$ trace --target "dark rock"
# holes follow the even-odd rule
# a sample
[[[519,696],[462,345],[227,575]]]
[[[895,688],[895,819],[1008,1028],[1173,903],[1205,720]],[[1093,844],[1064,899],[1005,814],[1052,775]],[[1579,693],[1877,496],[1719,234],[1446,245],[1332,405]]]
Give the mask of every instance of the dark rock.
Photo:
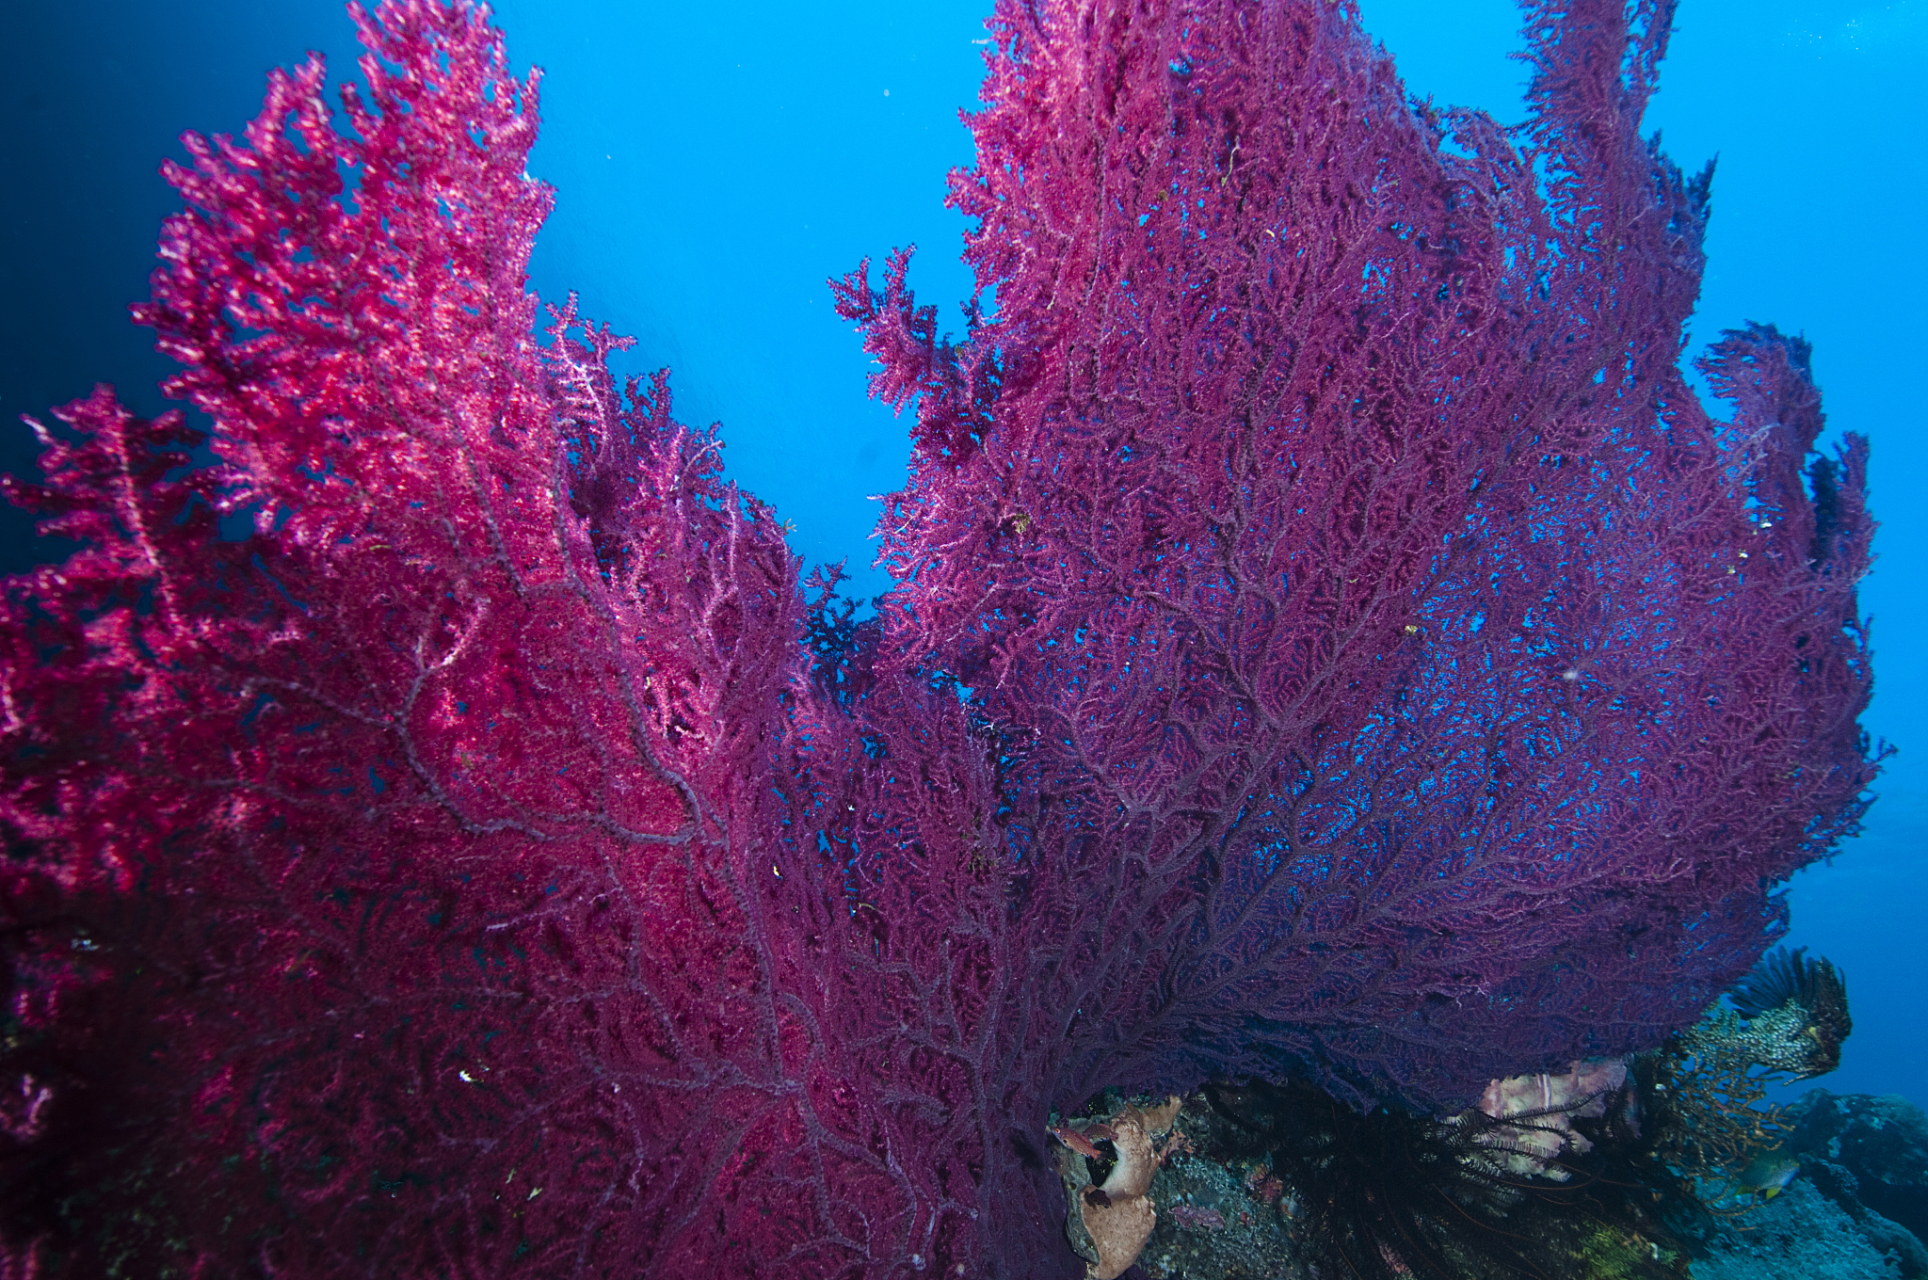
[[[1695,1258],[1691,1269],[1694,1280],[1908,1280],[1909,1273],[1894,1254],[1885,1255],[1868,1236],[1864,1223],[1858,1222],[1830,1197],[1804,1179],[1798,1179],[1775,1199],[1719,1226],[1702,1255]]]
[[[1786,1118],[1793,1128],[1786,1145],[1818,1187],[1842,1204],[1854,1217],[1857,1204],[1916,1236],[1915,1251],[1928,1235],[1928,1114],[1900,1095],[1836,1095],[1825,1089],[1812,1089],[1789,1107]]]

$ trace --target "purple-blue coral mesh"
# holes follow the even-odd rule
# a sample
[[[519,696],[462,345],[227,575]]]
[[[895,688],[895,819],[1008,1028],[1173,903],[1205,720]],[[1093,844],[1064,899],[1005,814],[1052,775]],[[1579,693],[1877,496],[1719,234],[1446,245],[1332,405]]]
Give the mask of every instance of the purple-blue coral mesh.
[[[800,571],[770,510],[724,480],[716,436],[676,420],[666,375],[619,384],[609,363],[624,341],[528,289],[527,257],[552,195],[526,172],[537,102],[478,5],[389,0],[358,20],[367,83],[331,118],[319,61],[271,78],[266,108],[242,139],[192,139],[144,318],[182,367],[169,389],[205,414],[219,467],[184,469],[198,436],[177,418],[134,419],[103,389],[47,430],[46,483],[9,488],[83,549],[6,587],[0,638],[0,965],[0,1275],[1075,1277],[1046,1124],[1105,1086],[1176,1091],[1232,1075],[1311,1078],[1343,1099],[1461,1108],[1492,1078],[1650,1045],[1694,1016],[1783,930],[1777,883],[1855,829],[1877,762],[1857,724],[1871,681],[1853,588],[1869,562],[1862,440],[1814,456],[1821,418],[1803,344],[1762,326],[1726,336],[1702,366],[1732,420],[1705,411],[1677,364],[1700,272],[1708,177],[1686,180],[1637,130],[1672,18],[1669,5],[1530,7],[1531,119],[1521,129],[1412,101],[1346,7],[1312,3],[999,3],[972,165],[952,178],[978,294],[955,342],[907,288],[908,254],[838,282],[837,304],[879,363],[876,393],[917,413],[912,471],[879,526],[895,588],[866,624]]]

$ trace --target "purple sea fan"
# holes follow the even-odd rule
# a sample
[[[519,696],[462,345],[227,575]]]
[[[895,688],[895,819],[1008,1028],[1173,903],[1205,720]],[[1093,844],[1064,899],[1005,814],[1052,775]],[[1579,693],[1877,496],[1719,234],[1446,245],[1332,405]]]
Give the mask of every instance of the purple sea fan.
[[[1048,1099],[1072,1102],[1104,1083],[1181,1089],[1209,1075],[1308,1073],[1345,1096],[1456,1105],[1497,1075],[1651,1045],[1735,979],[1785,926],[1774,884],[1855,828],[1875,766],[1857,722],[1871,679],[1853,588],[1868,561],[1861,439],[1802,471],[1822,423],[1803,344],[1761,326],[1728,335],[1702,365],[1734,420],[1709,417],[1676,364],[1699,279],[1710,173],[1688,181],[1637,131],[1672,20],[1669,4],[1529,6],[1530,119],[1521,129],[1411,101],[1344,6],[1273,3],[999,5],[974,167],[953,177],[979,293],[966,341],[944,345],[905,289],[902,253],[875,292],[861,270],[841,283],[840,304],[884,366],[877,392],[918,412],[913,475],[882,524],[893,573],[884,646],[896,661],[959,681],[1001,742],[1012,894],[1035,911],[1042,880],[1083,895],[1032,941],[1027,1011]]]
[[[883,363],[882,392],[919,403],[914,473],[884,522],[897,587],[872,625],[808,602],[771,513],[722,481],[715,440],[672,419],[666,378],[614,387],[611,336],[561,309],[542,338],[525,265],[550,194],[525,173],[536,105],[479,8],[393,0],[359,21],[368,89],[332,124],[318,62],[277,77],[245,141],[194,139],[144,318],[183,367],[170,388],[211,417],[220,469],[182,472],[193,432],[128,416],[105,390],[62,412],[78,439],[48,433],[47,484],[12,490],[84,550],[7,588],[0,634],[0,962],[0,1257],[16,1274],[861,1276],[1074,1274],[1046,1125],[1104,1084],[1185,1086],[1234,1072],[1308,1072],[1340,1094],[1464,1107],[1490,1078],[1640,1046],[1692,1017],[1782,926],[1773,884],[1854,827],[1874,767],[1855,722],[1870,682],[1852,591],[1868,557],[1860,441],[1801,473],[1821,422],[1802,347],[1763,328],[1729,336],[1706,366],[1735,420],[1709,420],[1674,366],[1697,279],[1705,197],[1636,136],[1668,13],[1591,4],[1531,14],[1535,116],[1524,132],[1412,106],[1346,9],[1302,3],[1000,5],[973,170],[956,181],[982,291],[967,341],[943,344],[892,266],[881,295],[854,277],[839,298]],[[255,533],[223,542],[214,514],[253,509]]]
[[[0,1136],[0,1242],[12,1274],[588,1274],[641,1260],[657,1274],[729,1273],[730,1247],[766,1266],[809,1233],[807,1178],[839,1177],[793,1097],[827,1075],[778,1068],[799,1037],[794,1010],[772,1005],[781,965],[751,886],[769,883],[785,692],[806,670],[796,568],[769,513],[720,482],[716,440],[673,421],[663,380],[616,395],[604,363],[615,341],[563,311],[540,346],[526,257],[551,198],[524,170],[535,132],[535,81],[511,78],[484,11],[407,0],[360,12],[367,94],[346,96],[349,133],[330,124],[319,61],[277,76],[245,141],[188,139],[195,167],[168,171],[189,209],[168,222],[146,319],[184,368],[169,388],[208,414],[225,468],[171,480],[193,433],[131,418],[105,389],[61,414],[81,439],[49,443],[46,486],[13,491],[88,549],[7,587],[0,682],[4,721],[5,1092],[27,1100]],[[255,509],[252,538],[218,540],[213,510]],[[875,1194],[856,1171],[838,1179],[851,1196]]]

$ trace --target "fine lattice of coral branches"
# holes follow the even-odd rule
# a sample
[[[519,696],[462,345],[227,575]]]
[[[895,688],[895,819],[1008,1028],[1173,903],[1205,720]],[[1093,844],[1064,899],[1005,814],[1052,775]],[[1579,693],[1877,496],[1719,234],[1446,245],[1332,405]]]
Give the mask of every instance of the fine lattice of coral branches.
[[[1076,1276],[1045,1128],[1105,1085],[1183,1093],[1207,1077],[1292,1075],[1339,1099],[1464,1109],[1490,1079],[1658,1044],[1744,971],[1784,926],[1773,885],[1854,829],[1876,762],[1856,723],[1871,681],[1853,590],[1869,559],[1862,441],[1810,461],[1822,421],[1803,345],[1762,327],[1727,336],[1702,366],[1732,421],[1705,413],[1676,363],[1699,276],[1707,194],[1639,135],[1672,7],[1593,0],[1528,6],[1529,123],[1414,105],[1349,8],[1313,0],[999,0],[972,165],[954,179],[979,289],[971,331],[953,343],[905,290],[905,256],[838,282],[838,305],[879,363],[877,394],[916,411],[913,469],[881,525],[895,589],[870,623],[804,586],[771,511],[724,481],[715,437],[674,420],[667,377],[616,385],[613,335],[530,293],[527,257],[552,196],[526,172],[537,101],[479,6],[390,0],[358,21],[365,82],[331,115],[318,60],[270,78],[266,108],[241,138],[191,139],[144,319],[181,368],[167,388],[211,419],[218,468],[183,468],[196,437],[178,416],[136,420],[104,388],[44,429],[46,483],[9,488],[82,550],[6,585],[0,631],[1,1270],[10,1275]],[[218,537],[217,513],[252,513],[251,536]]]

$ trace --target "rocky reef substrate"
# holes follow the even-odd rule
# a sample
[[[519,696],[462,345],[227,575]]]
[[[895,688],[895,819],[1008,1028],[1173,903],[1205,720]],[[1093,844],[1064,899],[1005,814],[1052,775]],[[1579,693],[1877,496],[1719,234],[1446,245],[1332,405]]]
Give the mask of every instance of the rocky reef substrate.
[[[1785,1137],[1773,1154],[1790,1170],[1771,1188],[1724,1196],[1713,1205],[1675,1197],[1646,1230],[1600,1217],[1584,1196],[1573,1200],[1572,1212],[1590,1220],[1574,1228],[1576,1268],[1567,1280],[1619,1280],[1633,1276],[1668,1275],[1697,1280],[1928,1280],[1928,1114],[1905,1097],[1833,1093],[1816,1087],[1784,1110]],[[1125,1280],[1330,1280],[1305,1199],[1306,1191],[1281,1178],[1269,1158],[1253,1152],[1250,1138],[1205,1091],[1186,1096],[1144,1197],[1157,1207],[1156,1223]],[[1068,1153],[1061,1160],[1071,1190],[1104,1181],[1106,1162]],[[1490,1280],[1484,1271],[1441,1269],[1431,1275],[1398,1267],[1391,1274],[1423,1275],[1426,1280]],[[1550,1210],[1542,1202],[1530,1211],[1543,1222]],[[1434,1258],[1443,1269],[1455,1265],[1449,1253]]]

